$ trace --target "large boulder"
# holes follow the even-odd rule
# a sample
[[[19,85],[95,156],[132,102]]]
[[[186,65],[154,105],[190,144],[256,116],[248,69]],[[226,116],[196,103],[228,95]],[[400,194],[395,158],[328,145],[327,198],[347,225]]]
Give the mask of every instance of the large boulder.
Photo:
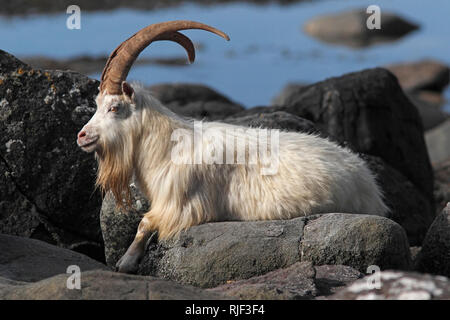
[[[442,275],[450,277],[450,201],[439,216],[438,215],[429,229],[423,244],[422,249],[419,254],[417,265],[417,269],[423,272]]]
[[[352,47],[365,47],[376,43],[393,41],[419,28],[419,26],[393,13],[383,10],[381,14],[381,29],[369,29],[366,24],[370,14],[366,13],[366,9],[357,9],[335,14],[321,16],[307,21],[303,28],[306,33],[322,41],[334,44],[340,44]]]
[[[285,105],[272,109],[288,112],[312,121],[319,130],[325,133],[335,141],[346,144],[355,151],[380,157],[390,165],[402,173],[421,191],[431,200],[433,191],[433,175],[423,136],[423,126],[417,110],[405,95],[398,83],[397,79],[387,70],[379,68],[365,70],[326,80],[303,88],[286,100]]]
[[[54,246],[39,240],[32,239],[2,234],[0,234],[0,277],[6,278],[15,281],[30,282],[38,281],[59,274],[66,273],[68,267],[72,265],[78,266],[82,272],[95,269],[108,269],[105,265],[98,262],[82,254],[66,249]]]
[[[347,287],[340,290],[329,298],[335,300],[450,300],[450,279],[440,276],[433,276],[426,274],[422,274],[411,272],[389,271],[383,271],[366,277],[353,283]]]
[[[386,218],[367,215],[345,214],[335,213],[284,220],[240,222],[236,221],[208,223],[192,227],[175,239],[163,241],[148,241],[145,255],[139,266],[138,274],[151,275],[178,282],[203,287],[214,287],[232,280],[241,280],[262,275],[268,272],[289,266],[299,261],[312,261],[315,265],[330,264],[346,264],[363,272],[371,265],[377,265],[381,268],[409,269],[411,262],[408,243],[404,230],[396,223]],[[134,222],[123,227],[124,215],[114,210],[114,196],[108,195],[105,199],[102,209],[102,231],[105,236],[106,258],[108,265],[112,267],[132,242],[141,216],[147,209],[141,205],[142,210],[131,210],[125,220]],[[319,225],[335,237],[314,238],[311,232],[305,237],[304,231],[305,225]],[[338,236],[349,236],[348,240],[337,241]],[[143,201],[139,195],[136,200]],[[328,220],[327,215],[334,217]]]
[[[102,242],[98,214],[102,201],[100,193],[94,190],[96,169],[96,164],[93,156],[82,152],[76,145],[76,135],[79,130],[95,111],[95,97],[99,83],[77,73],[57,71],[46,71],[33,69],[0,49],[0,164],[3,173],[0,178],[0,207],[2,211],[0,218],[0,232],[29,237],[33,237],[85,252],[99,259],[103,257]]]
[[[80,289],[66,287],[71,274],[61,274],[36,282],[28,284],[10,281],[0,278],[0,299],[5,300],[195,300],[212,300],[223,299],[224,297],[217,293],[207,292],[201,289],[189,286],[185,286],[172,282],[150,277],[121,274],[109,271],[101,270],[91,270],[93,271],[82,272],[80,280]]]
[[[375,265],[383,270],[391,268],[409,270],[412,266],[408,242],[405,232],[400,225],[388,219],[377,216],[334,213],[329,213],[307,222],[303,232],[303,236],[300,242],[301,261],[311,261],[314,265],[337,264],[348,265],[362,272],[366,272],[369,266]]]
[[[242,106],[232,101],[228,98],[214,90],[203,85],[197,84],[178,83],[174,84],[158,84],[149,87],[150,92],[167,107],[176,113],[184,116],[201,120],[218,120],[244,110]]]

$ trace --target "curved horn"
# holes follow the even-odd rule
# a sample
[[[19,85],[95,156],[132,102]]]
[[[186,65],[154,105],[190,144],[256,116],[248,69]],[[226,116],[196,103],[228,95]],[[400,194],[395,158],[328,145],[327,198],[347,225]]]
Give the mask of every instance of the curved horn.
[[[171,21],[150,25],[142,29],[125,41],[120,44],[110,55],[101,75],[100,92],[106,91],[109,94],[122,94],[121,84],[125,80],[132,65],[142,51],[154,41],[166,40],[173,41],[184,47],[188,55],[189,61],[193,62],[195,58],[195,50],[192,42],[188,37],[176,31],[190,29],[202,29],[216,34],[228,40],[229,36],[219,30],[205,24],[198,22],[183,20]]]

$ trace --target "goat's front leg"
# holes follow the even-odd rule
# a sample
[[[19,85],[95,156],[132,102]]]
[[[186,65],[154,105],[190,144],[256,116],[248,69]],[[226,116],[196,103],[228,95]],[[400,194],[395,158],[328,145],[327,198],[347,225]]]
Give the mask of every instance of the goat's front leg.
[[[141,260],[144,254],[146,244],[153,231],[155,231],[153,225],[148,217],[149,213],[146,213],[143,218],[139,224],[137,232],[134,240],[125,253],[119,260],[116,264],[116,271],[123,273],[136,273],[138,269],[140,260]]]

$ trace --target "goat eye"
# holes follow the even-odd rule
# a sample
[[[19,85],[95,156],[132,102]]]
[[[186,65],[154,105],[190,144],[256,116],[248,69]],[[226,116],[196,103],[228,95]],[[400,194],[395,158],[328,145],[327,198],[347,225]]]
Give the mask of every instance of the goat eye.
[[[117,112],[119,108],[117,106],[113,106],[109,108],[108,111],[109,112],[113,112],[113,113]]]

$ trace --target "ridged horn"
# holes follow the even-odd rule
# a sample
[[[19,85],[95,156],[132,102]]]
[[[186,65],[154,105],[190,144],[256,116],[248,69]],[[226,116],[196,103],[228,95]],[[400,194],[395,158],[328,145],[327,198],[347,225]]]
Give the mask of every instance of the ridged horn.
[[[166,40],[175,42],[181,45],[186,51],[190,62],[193,62],[195,58],[195,50],[192,41],[184,35],[178,32],[179,30],[196,29],[205,30],[216,34],[228,40],[230,39],[225,33],[215,28],[199,22],[182,20],[171,21],[149,25],[139,31],[122,43],[113,51],[109,57],[101,75],[100,92],[106,91],[108,94],[117,95],[122,94],[122,82],[125,81],[129,71],[132,65],[142,51],[154,41]]]

